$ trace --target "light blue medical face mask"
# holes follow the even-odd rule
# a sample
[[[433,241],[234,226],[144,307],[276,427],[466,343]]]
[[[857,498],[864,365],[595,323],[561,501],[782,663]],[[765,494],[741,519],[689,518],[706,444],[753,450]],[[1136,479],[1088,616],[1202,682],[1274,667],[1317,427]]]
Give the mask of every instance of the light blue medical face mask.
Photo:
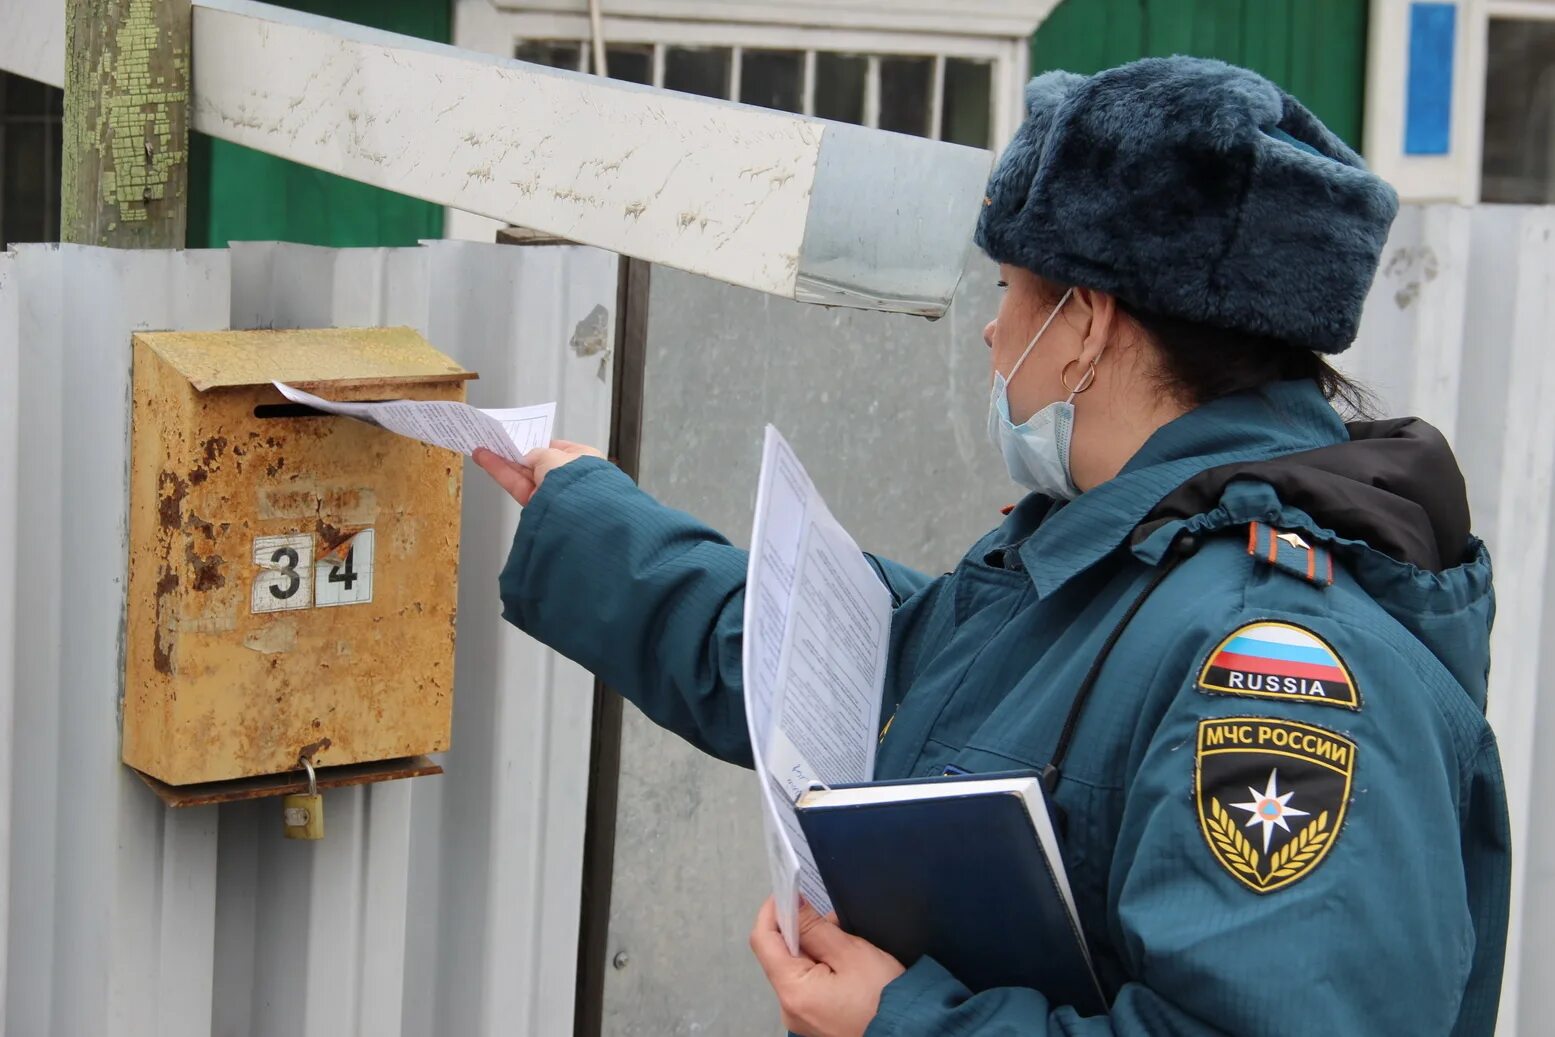
[[[1074,391],[1065,401],[1056,401],[1039,410],[1019,426],[1012,424],[1007,387],[1038,342],[1073,293],[1071,288],[1064,295],[1023,352],[1007,377],[995,371],[991,394],[988,419],[989,440],[1000,452],[1011,479],[1031,490],[1057,499],[1072,500],[1081,492],[1071,478],[1070,450],[1074,416]],[[1082,381],[1081,390],[1089,384]]]

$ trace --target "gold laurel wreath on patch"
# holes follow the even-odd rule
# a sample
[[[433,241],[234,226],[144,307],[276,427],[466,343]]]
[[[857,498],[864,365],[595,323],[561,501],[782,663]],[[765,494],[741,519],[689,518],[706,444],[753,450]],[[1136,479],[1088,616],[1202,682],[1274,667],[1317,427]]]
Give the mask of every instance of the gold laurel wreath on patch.
[[[1314,821],[1310,822],[1270,858],[1269,865],[1271,870],[1267,881],[1272,882],[1298,874],[1321,853],[1332,833],[1327,831],[1328,811],[1323,811]]]
[[[1329,812],[1324,811],[1314,820],[1299,830],[1296,835],[1268,860],[1270,870],[1268,876],[1260,875],[1257,869],[1259,854],[1216,798],[1210,797],[1212,819],[1208,829],[1212,839],[1232,869],[1249,877],[1260,886],[1265,886],[1298,874],[1320,854],[1332,835],[1327,829]]]
[[[1258,851],[1254,849],[1216,798],[1210,797],[1212,822],[1209,828],[1211,837],[1229,865],[1235,870],[1250,877],[1261,885],[1264,881],[1257,871]]]

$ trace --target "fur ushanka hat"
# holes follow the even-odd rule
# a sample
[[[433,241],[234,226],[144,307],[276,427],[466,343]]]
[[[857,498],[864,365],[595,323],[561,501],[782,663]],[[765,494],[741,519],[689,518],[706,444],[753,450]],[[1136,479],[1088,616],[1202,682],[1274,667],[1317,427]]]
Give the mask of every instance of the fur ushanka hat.
[[[1350,346],[1398,203],[1392,187],[1365,169],[1362,160],[1287,92],[1251,71],[1210,60],[1176,57],[1142,60],[1087,77],[1055,71],[1032,80],[1025,91],[1027,116],[993,173],[977,231],[977,243],[991,258],[1027,269],[1055,282],[1103,290],[1146,312],[1267,336],[1320,352],[1337,353]]]

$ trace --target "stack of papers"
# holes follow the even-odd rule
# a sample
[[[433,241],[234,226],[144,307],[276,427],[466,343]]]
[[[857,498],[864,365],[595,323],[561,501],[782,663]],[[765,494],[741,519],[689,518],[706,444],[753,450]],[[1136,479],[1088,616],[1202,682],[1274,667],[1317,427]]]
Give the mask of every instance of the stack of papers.
[[[792,953],[798,954],[797,915],[800,894],[823,914],[832,907],[793,807],[797,798],[811,786],[863,782],[873,776],[892,609],[890,594],[853,540],[831,514],[795,454],[777,429],[767,426],[747,575],[742,662],[747,720],[756,768],[763,789],[765,842],[780,927]]]

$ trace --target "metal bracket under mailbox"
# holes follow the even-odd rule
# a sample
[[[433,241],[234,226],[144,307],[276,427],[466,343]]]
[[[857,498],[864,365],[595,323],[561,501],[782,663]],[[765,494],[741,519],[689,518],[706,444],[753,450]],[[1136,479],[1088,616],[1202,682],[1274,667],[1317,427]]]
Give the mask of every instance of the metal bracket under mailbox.
[[[194,807],[280,796],[307,791],[306,775],[300,770],[296,772],[182,786],[172,786],[140,771],[134,771],[167,806],[174,808]],[[321,768],[317,772],[317,788],[322,789],[340,788],[408,778],[443,774],[443,768],[425,755],[388,760]]]

